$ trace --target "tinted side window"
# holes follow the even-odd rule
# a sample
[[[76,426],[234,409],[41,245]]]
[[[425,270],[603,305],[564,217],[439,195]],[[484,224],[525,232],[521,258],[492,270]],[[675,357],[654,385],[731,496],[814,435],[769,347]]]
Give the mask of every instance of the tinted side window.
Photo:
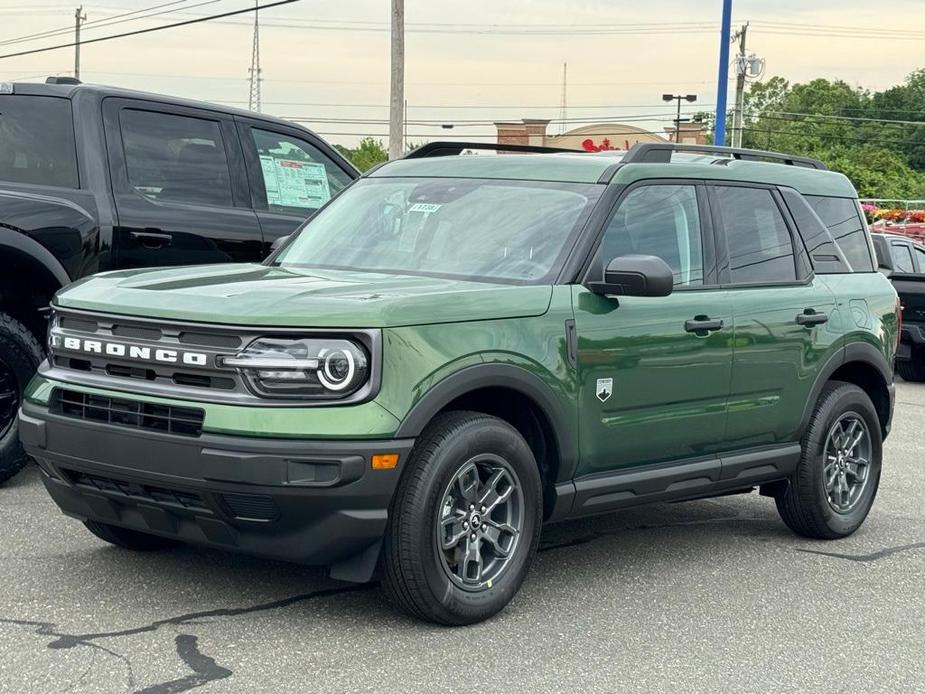
[[[748,283],[792,281],[796,280],[794,249],[788,228],[773,196],[769,190],[743,187],[716,186],[715,191],[728,248],[731,279],[732,283]]]
[[[803,243],[811,259],[812,269],[819,274],[851,273],[851,268],[838,246],[834,241],[828,229],[815,213],[802,195],[795,190],[783,187],[780,191],[786,205],[789,210],[798,229]],[[798,250],[800,254],[805,253],[798,242]]]
[[[316,210],[351,182],[351,178],[315,146],[303,140],[257,128],[250,128],[259,159],[268,209],[277,212],[304,215],[306,211]]]
[[[915,273],[912,256],[908,246],[903,243],[891,243],[890,249],[894,267],[894,271],[900,273]]]
[[[219,122],[191,117],[147,111],[126,109],[119,115],[129,184],[137,192],[153,200],[232,207],[231,179]]]
[[[919,272],[925,273],[925,250],[917,246],[913,246],[915,253],[915,258],[918,264]]]
[[[662,258],[673,269],[675,286],[695,286],[704,284],[702,235],[695,187],[690,185],[651,185],[637,188],[631,191],[621,203],[605,230],[598,256],[596,267],[603,267],[616,257],[629,254],[646,254]]]
[[[70,103],[68,99],[17,95],[0,95],[0,180],[22,183],[77,188],[78,184],[77,160]]]
[[[867,227],[858,210],[856,202],[852,199],[815,196],[806,196],[807,201],[830,231],[854,271],[871,271],[875,269],[871,257],[867,234]]]

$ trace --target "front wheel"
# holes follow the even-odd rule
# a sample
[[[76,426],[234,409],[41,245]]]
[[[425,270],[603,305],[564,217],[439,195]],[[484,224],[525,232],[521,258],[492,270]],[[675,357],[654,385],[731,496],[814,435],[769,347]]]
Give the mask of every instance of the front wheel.
[[[19,440],[17,422],[17,414],[26,385],[34,374],[43,356],[42,349],[34,335],[20,322],[8,315],[0,312],[0,484],[13,477],[26,465],[28,458]]]
[[[778,511],[787,526],[800,535],[820,539],[835,539],[851,535],[864,522],[872,506],[879,484],[882,460],[882,434],[876,411],[868,395],[856,385],[840,382],[828,383],[820,395],[802,443],[802,456],[787,491],[776,499]]]
[[[485,620],[504,608],[520,588],[536,552],[542,518],[542,492],[538,468],[531,450],[519,432],[501,419],[478,413],[452,412],[438,416],[418,439],[393,501],[384,549],[385,587],[393,601],[412,616],[446,625],[463,625]]]

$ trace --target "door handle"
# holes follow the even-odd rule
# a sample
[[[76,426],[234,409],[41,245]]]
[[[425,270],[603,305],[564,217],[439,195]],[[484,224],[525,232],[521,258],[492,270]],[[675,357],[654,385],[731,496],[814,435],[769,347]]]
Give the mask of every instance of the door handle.
[[[805,309],[804,312],[796,316],[796,323],[807,327],[826,323],[829,319],[827,313],[817,312],[813,309]]]
[[[147,248],[162,248],[171,245],[172,241],[172,234],[161,232],[155,229],[146,229],[143,231],[131,231],[129,236],[138,241]]]
[[[705,316],[698,316],[693,319],[686,320],[684,324],[685,331],[694,333],[716,331],[722,329],[724,325],[723,320],[719,319],[710,319]]]

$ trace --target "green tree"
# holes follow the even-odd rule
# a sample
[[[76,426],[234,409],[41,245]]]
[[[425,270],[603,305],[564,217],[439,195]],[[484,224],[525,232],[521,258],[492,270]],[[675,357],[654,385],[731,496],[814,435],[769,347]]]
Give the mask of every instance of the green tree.
[[[382,140],[376,140],[371,137],[365,137],[356,148],[349,148],[342,145],[335,145],[336,149],[353,163],[361,172],[365,172],[374,166],[387,160],[388,154],[383,145]]]
[[[863,197],[925,197],[925,69],[911,74],[903,84],[879,93],[873,93],[838,80],[817,79],[801,84],[792,84],[782,77],[773,77],[763,82],[752,84],[746,95],[743,141],[744,147],[781,151],[818,158],[834,170],[846,173]],[[887,123],[883,120],[906,120],[912,123]],[[731,127],[731,116],[727,123],[727,133]],[[708,125],[712,129],[712,118],[708,118]]]

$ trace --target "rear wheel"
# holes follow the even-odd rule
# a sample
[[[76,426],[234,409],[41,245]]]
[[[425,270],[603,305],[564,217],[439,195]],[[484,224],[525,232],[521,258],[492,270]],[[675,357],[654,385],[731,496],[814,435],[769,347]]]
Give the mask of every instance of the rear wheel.
[[[389,528],[386,532],[384,558],[386,591],[400,607],[415,617],[447,625],[471,624],[488,618],[504,608],[520,588],[536,551],[542,517],[542,491],[537,465],[529,446],[518,431],[501,419],[477,413],[453,412],[438,416],[421,436],[409,460],[391,508]]]
[[[925,365],[921,361],[913,360],[897,360],[895,364],[897,371],[905,381],[914,382],[920,382],[925,381]]]
[[[877,492],[881,470],[882,454],[882,435],[876,411],[868,395],[856,385],[840,382],[830,382],[822,391],[802,443],[802,456],[787,492],[777,498],[777,507],[783,520],[794,532],[807,537],[822,539],[835,539],[851,535],[866,519]]]
[[[100,539],[104,541],[122,548],[137,551],[150,551],[164,549],[180,544],[174,540],[108,524],[88,520],[83,522],[90,532]]]
[[[28,458],[19,440],[16,418],[25,387],[34,374],[43,357],[42,349],[33,334],[17,320],[4,313],[0,313],[0,483],[4,482],[15,475],[26,465]]]

